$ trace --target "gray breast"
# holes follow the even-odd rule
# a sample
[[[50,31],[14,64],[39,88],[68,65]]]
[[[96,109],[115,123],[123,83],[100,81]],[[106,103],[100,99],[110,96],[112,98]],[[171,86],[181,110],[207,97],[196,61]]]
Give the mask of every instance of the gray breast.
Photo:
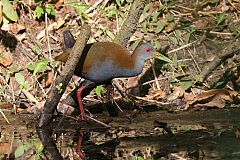
[[[90,69],[88,73],[83,73],[83,75],[85,78],[95,82],[101,82],[110,80],[114,78],[121,77],[129,77],[137,75],[135,74],[137,73],[133,71],[135,70],[124,69],[120,68],[113,63],[113,62],[108,60],[100,63],[95,63]]]

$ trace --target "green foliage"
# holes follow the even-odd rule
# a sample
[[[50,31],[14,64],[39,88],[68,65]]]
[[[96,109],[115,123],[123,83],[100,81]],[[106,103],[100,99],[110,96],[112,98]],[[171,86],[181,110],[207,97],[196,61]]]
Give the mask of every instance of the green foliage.
[[[39,60],[41,61],[37,61],[35,64],[36,66],[33,72],[33,76],[37,76],[35,75],[40,72],[45,72],[46,68],[48,64],[48,60]]]
[[[41,56],[41,50],[39,46],[40,46],[38,41],[37,40],[34,46],[33,51],[35,54],[39,56],[40,54]]]
[[[161,60],[168,63],[173,63],[173,61],[171,59],[160,53],[159,52],[157,59]]]
[[[27,151],[32,148],[34,149],[35,153],[34,158],[35,160],[39,160],[41,159],[40,156],[42,155],[43,147],[40,141],[38,140],[28,140],[30,141],[24,142],[18,146],[14,153],[15,157],[16,158],[20,157]]]
[[[100,97],[101,97],[101,95],[103,91],[103,87],[100,85],[101,86],[97,86],[95,89],[95,94]]]
[[[174,21],[174,17],[173,14],[168,13],[166,16],[167,21],[170,22]]]
[[[216,21],[217,25],[219,25],[223,23],[228,17],[224,11],[223,13],[221,13],[216,17]]]
[[[192,125],[180,125],[182,126],[178,126],[177,129],[178,131],[182,131],[186,132],[187,131],[191,131],[192,129]]]
[[[66,2],[65,5],[74,7],[76,11],[79,16],[87,16],[86,11],[87,7],[89,6],[81,2]]]
[[[159,53],[157,59],[161,60],[162,61],[166,63],[164,65],[163,63],[162,69],[167,69],[172,71],[173,72],[180,70],[180,71],[183,70],[184,67],[186,67],[186,65],[178,62],[177,55],[175,54],[170,58],[164,55],[160,54]],[[174,85],[179,85],[182,89],[187,90],[193,86],[195,84],[202,81],[200,76],[197,76],[193,78],[186,75],[186,76],[173,77],[170,82]]]
[[[53,5],[51,4],[47,4],[44,6],[38,6],[36,7],[34,12],[36,17],[38,18],[36,19],[39,19],[43,17],[45,13],[49,16],[55,16],[56,14],[56,12]]]
[[[2,12],[3,12],[4,23],[8,23],[10,21],[15,21],[15,23],[18,19],[18,16],[16,10],[15,11],[12,5],[9,0],[2,0],[0,3],[2,3],[3,8]]]
[[[56,12],[53,5],[52,4],[48,4],[45,6],[45,10],[47,14],[51,16],[55,16],[56,14]]]
[[[130,159],[132,160],[144,160],[144,157],[140,156],[135,156]]]
[[[42,7],[38,6],[36,7],[34,12],[37,18],[40,19],[44,14],[44,9]]]
[[[15,76],[16,80],[21,87],[21,88],[26,89],[27,89],[31,86],[30,85],[29,83],[21,73],[16,73]]]
[[[180,80],[179,84],[182,89],[187,90],[193,86],[194,85],[194,81],[193,83],[192,79],[189,78],[188,80],[186,76],[186,79],[184,76],[184,79],[180,79]]]
[[[56,85],[56,89],[57,89],[59,94],[61,94],[63,91],[63,87],[62,89],[63,84],[61,83],[60,83]]]
[[[43,60],[39,60],[35,62],[30,62],[27,66],[27,68],[31,71],[33,71],[33,76],[35,76],[38,74],[36,73],[45,72],[47,67],[47,66],[49,62],[48,60],[44,59]]]
[[[112,40],[114,40],[115,36],[111,31],[107,30],[106,29],[106,33],[109,39],[110,38]]]

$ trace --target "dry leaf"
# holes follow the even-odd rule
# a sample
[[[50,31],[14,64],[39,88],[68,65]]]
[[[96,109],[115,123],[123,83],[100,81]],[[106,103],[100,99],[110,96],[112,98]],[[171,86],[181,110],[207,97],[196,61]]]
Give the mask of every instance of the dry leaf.
[[[46,79],[45,87],[49,87],[53,82],[54,77],[54,73],[53,72],[49,72],[47,76],[47,81]]]
[[[207,26],[207,21],[202,20],[204,19],[200,19],[196,21],[192,24],[194,25],[196,29],[205,29]]]
[[[17,23],[12,23],[14,24],[9,24],[10,30],[12,33],[16,34],[20,32],[21,31],[22,31],[26,29],[25,26],[22,25]]]
[[[4,103],[0,104],[0,108],[3,109],[13,109],[13,104],[9,103],[5,102],[7,103]]]
[[[41,31],[36,37],[37,40],[38,38],[38,40],[44,37],[45,35],[45,29]]]
[[[1,153],[5,154],[10,155],[11,151],[11,144],[10,144],[6,142],[0,142],[0,153]]]
[[[29,92],[27,90],[23,89],[22,90],[22,91],[26,97],[27,97],[30,102],[38,103],[37,99]]]
[[[140,94],[139,85],[139,77],[137,76],[133,77],[128,78],[127,84],[126,87],[126,93],[134,95],[139,95]]]
[[[156,100],[165,99],[167,94],[166,93],[165,91],[161,90],[153,90],[150,94],[152,95],[147,95],[147,99],[155,99]]]
[[[178,98],[184,97],[183,96],[185,92],[181,87],[174,86],[173,89],[173,93],[168,96],[167,99],[168,101],[172,101],[177,99]]]
[[[177,24],[173,22],[170,23],[165,27],[165,31],[168,33],[173,31],[177,28]]]
[[[4,65],[2,66],[6,67],[12,64],[13,62],[13,58],[11,53],[7,52],[5,53],[0,53],[0,65]]]
[[[64,3],[64,0],[58,0],[56,4],[55,3],[55,7],[58,11],[60,8]]]
[[[226,103],[238,103],[240,99],[237,92],[225,89],[213,89],[208,91],[207,91],[200,94],[196,96],[192,102],[187,102],[185,108],[186,110],[189,106],[196,107],[213,107],[224,108]]]
[[[16,108],[16,113],[20,113],[24,111],[24,109],[20,108]]]
[[[14,37],[16,37],[19,42],[20,40],[20,42],[26,38],[26,32],[22,33],[24,34],[18,34]]]
[[[42,102],[39,102],[34,105],[27,108],[27,112],[37,114],[35,113],[39,113],[39,111],[42,111],[44,107],[45,101],[40,101]]]

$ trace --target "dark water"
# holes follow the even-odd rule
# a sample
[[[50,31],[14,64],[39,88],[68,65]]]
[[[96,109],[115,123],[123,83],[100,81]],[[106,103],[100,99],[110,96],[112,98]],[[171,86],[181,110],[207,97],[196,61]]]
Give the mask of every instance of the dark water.
[[[89,120],[82,122],[77,121],[71,118],[63,117],[58,117],[49,127],[54,145],[49,145],[50,151],[55,147],[64,159],[80,159],[76,151],[77,143],[82,142],[77,151],[86,159],[131,159],[189,159],[240,159],[240,122],[239,117],[240,113],[239,109],[232,109],[230,110],[216,110],[188,112],[170,113],[163,111],[157,111],[145,113],[140,113],[131,118],[124,116],[111,118],[99,115],[95,118],[107,123],[111,128],[107,128],[93,121]],[[50,152],[44,149],[37,133],[35,126],[37,119],[36,115],[25,115],[21,114],[15,115],[5,113],[11,123],[9,126],[1,116],[0,121],[1,126],[0,153],[1,159],[46,159]],[[163,122],[173,134],[168,133],[164,127],[154,125],[154,121]],[[48,144],[49,139],[45,139]]]

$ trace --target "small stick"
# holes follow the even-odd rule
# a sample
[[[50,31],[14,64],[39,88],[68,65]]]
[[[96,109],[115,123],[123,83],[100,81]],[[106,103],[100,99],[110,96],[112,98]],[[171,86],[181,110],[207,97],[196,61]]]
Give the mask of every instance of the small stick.
[[[110,126],[106,124],[105,123],[98,120],[87,115],[86,116],[86,117],[104,126],[110,128]]]
[[[196,41],[189,43],[178,48],[172,50],[166,53],[169,54],[175,52],[176,52],[183,49],[191,46],[198,41],[196,39]]]
[[[10,124],[10,123],[5,115],[1,109],[0,108],[0,112],[8,124]]]
[[[154,77],[156,84],[158,90],[160,90],[160,86],[156,73],[154,66],[154,64],[151,60],[152,66],[151,64],[152,68]]]

